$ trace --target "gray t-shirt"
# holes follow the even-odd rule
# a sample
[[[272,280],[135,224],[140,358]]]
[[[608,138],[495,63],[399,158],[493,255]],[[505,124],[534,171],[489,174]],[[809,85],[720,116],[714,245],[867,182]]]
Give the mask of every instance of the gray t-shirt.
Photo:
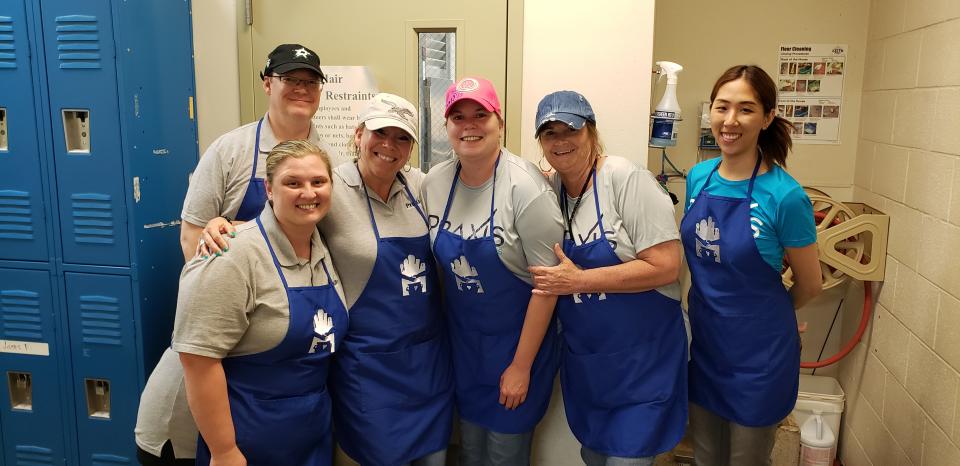
[[[597,171],[597,189],[604,233],[618,258],[624,262],[636,259],[638,253],[650,247],[667,241],[680,239],[674,215],[674,209],[670,199],[649,171],[635,165],[627,159],[616,156],[607,156]],[[581,245],[601,238],[594,191],[591,186],[584,193],[572,223],[574,244]],[[675,282],[656,289],[664,295],[676,299],[680,298],[679,284]],[[550,183],[557,192],[562,192],[559,175],[555,172],[550,175]],[[577,201],[577,197],[567,194],[565,215],[569,215]]]
[[[285,337],[289,321],[288,299],[266,244],[256,223],[251,221],[237,227],[237,236],[230,241],[230,251],[222,256],[204,260],[196,257],[186,265],[181,274],[176,317],[172,341],[172,350],[168,350],[152,373],[142,396],[135,433],[137,444],[146,451],[159,456],[161,447],[168,439],[172,442],[176,456],[180,458],[192,458],[195,454],[197,430],[186,401],[182,367],[176,353],[189,353],[215,358],[259,353],[276,347]],[[311,240],[311,259],[298,258],[279,226],[268,202],[261,216],[263,224],[290,287],[324,285],[328,283],[324,262],[342,301],[343,291],[319,233],[315,231]]]
[[[536,165],[502,149],[500,162],[496,170],[496,193],[493,187],[494,177],[478,187],[469,187],[458,179],[456,191],[444,229],[467,239],[481,238],[490,234],[490,216],[491,196],[495,194],[493,235],[501,261],[514,275],[532,285],[532,278],[526,267],[532,265],[554,266],[559,262],[553,250],[554,244],[562,242],[563,224],[555,193]],[[427,207],[432,242],[436,239],[437,227],[446,207],[457,164],[455,157],[432,168],[423,181],[423,200]]]
[[[319,225],[342,282],[348,309],[355,303],[366,286],[372,271],[379,250],[372,226],[364,189],[356,163],[344,163],[334,170],[333,202],[328,213],[321,221]],[[369,197],[381,238],[390,237],[415,237],[424,235],[428,232],[424,219],[411,202],[400,181],[394,181],[386,202],[369,189]],[[418,196],[423,175],[418,169],[412,169],[408,172],[400,171],[413,196]]]
[[[237,128],[219,137],[208,147],[191,176],[181,215],[182,220],[198,226],[203,226],[213,218],[220,217],[235,219],[250,181],[253,167],[253,150],[256,139],[257,121]],[[266,171],[266,158],[269,153],[279,142],[273,133],[266,114],[261,129],[259,145],[259,154],[256,167],[257,177],[264,178]],[[331,148],[321,140],[315,126],[311,124],[307,140],[317,145],[331,157],[331,163],[334,167],[343,162],[339,152]]]

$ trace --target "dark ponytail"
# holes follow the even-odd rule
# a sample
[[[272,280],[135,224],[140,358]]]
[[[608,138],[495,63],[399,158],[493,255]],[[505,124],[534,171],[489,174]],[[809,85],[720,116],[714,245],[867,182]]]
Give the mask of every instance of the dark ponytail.
[[[760,67],[753,65],[737,65],[726,70],[717,80],[712,90],[710,101],[714,101],[719,90],[726,83],[743,78],[753,89],[765,115],[774,110],[777,102],[777,88],[771,77]],[[770,125],[759,133],[758,145],[765,163],[769,165],[777,164],[785,168],[787,155],[792,148],[792,140],[791,136],[792,124],[782,117],[775,116]]]

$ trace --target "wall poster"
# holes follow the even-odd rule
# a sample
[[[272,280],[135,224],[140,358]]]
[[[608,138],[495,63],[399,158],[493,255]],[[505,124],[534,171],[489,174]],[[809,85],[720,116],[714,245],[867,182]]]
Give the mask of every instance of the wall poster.
[[[792,125],[791,137],[796,144],[840,144],[840,119],[847,44],[781,44],[779,48],[778,99],[777,114],[789,120]]]
[[[353,157],[348,148],[357,123],[357,116],[366,106],[367,102],[379,92],[376,80],[367,66],[339,66],[321,65],[327,80],[321,91],[320,105],[312,120],[322,140],[335,150],[339,150],[344,157]]]

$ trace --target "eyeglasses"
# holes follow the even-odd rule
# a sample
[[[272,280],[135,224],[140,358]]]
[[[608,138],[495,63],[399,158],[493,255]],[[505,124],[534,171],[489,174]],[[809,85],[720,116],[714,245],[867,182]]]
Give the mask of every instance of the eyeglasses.
[[[283,83],[290,86],[297,87],[302,86],[307,89],[315,89],[320,88],[324,81],[320,79],[303,79],[291,76],[281,75],[268,75],[268,77],[278,78]]]

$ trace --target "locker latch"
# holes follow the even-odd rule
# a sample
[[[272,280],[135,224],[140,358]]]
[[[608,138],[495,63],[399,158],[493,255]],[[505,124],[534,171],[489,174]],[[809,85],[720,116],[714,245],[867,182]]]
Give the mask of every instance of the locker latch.
[[[110,419],[110,381],[102,379],[85,379],[85,387],[88,412],[88,416],[92,418],[106,419]]]
[[[0,108],[0,151],[8,151],[8,132],[7,113],[5,108]]]
[[[32,411],[32,374],[23,372],[8,372],[8,385],[10,397],[11,409],[19,411]]]
[[[83,109],[62,109],[65,144],[67,152],[73,154],[90,154],[90,114],[89,110]]]

